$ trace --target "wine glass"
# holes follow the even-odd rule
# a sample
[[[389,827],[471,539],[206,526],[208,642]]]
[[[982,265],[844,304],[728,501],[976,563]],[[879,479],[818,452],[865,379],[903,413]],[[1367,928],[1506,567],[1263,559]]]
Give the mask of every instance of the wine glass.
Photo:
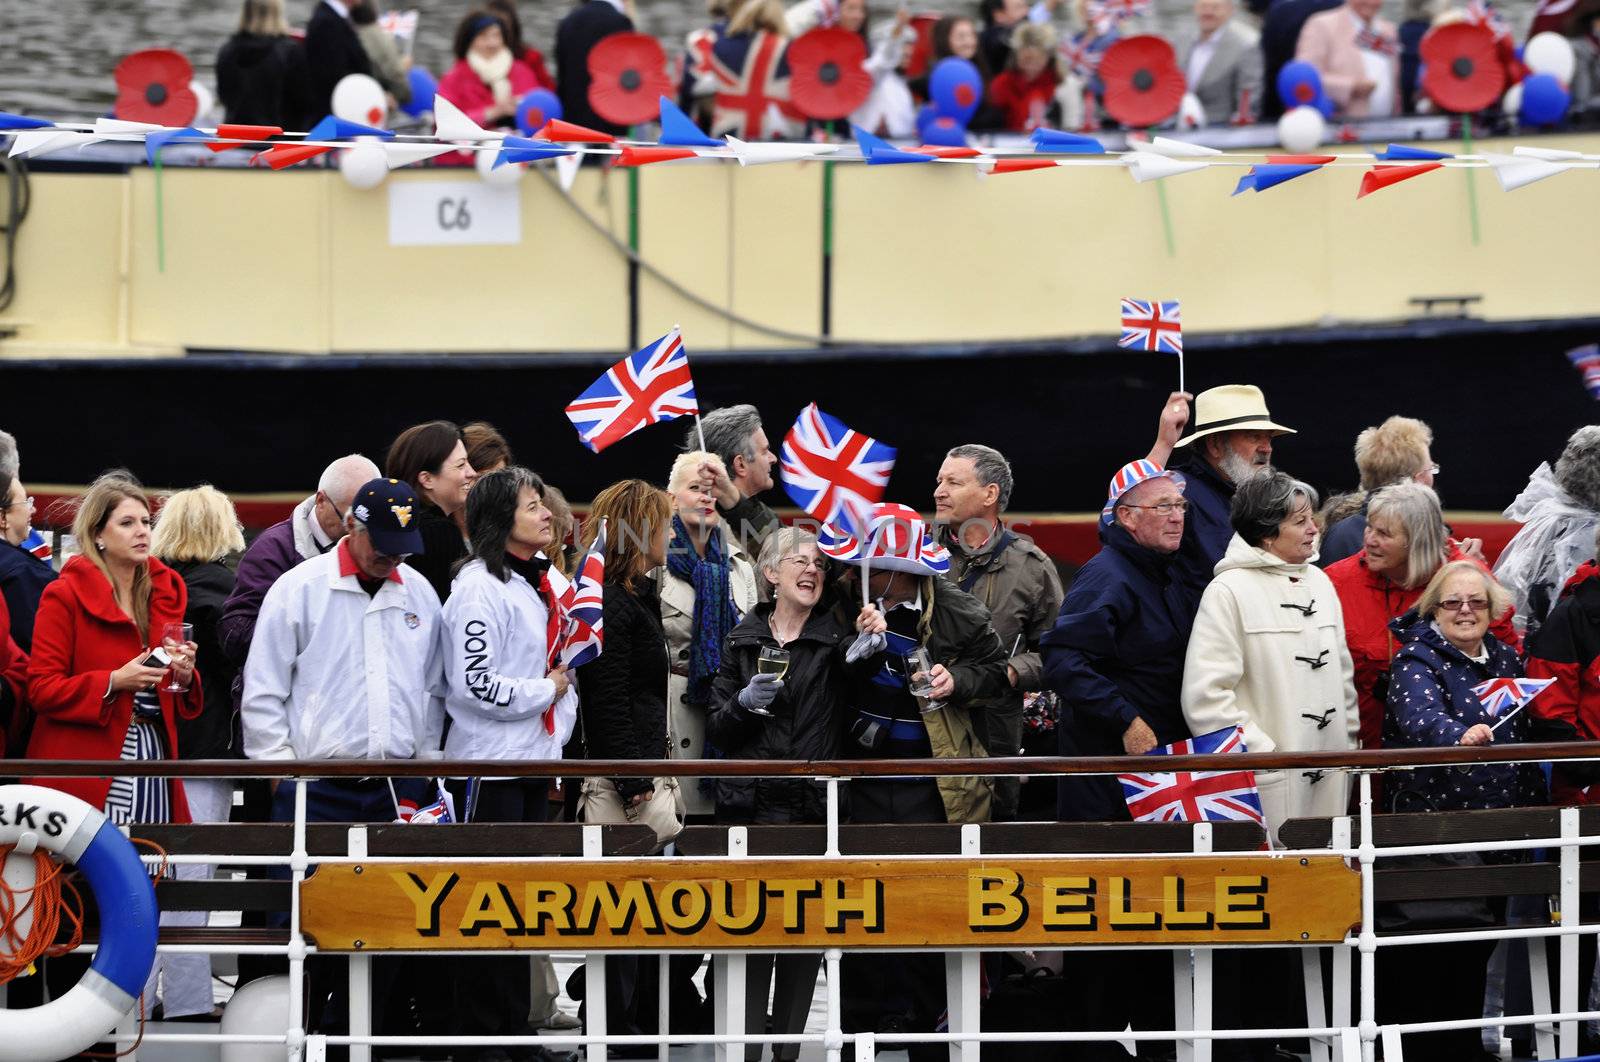
[[[774,675],[781,680],[786,674],[790,658],[789,650],[772,646],[762,646],[758,655],[758,673]],[[765,709],[753,708],[749,710],[756,714],[770,716],[772,712]]]
[[[164,625],[162,633],[162,641],[170,655],[175,648],[180,649],[193,640],[194,628],[192,624],[183,622],[169,622]],[[176,669],[169,669],[169,682],[161,688],[167,692],[185,692],[190,687],[186,684],[179,685]]]
[[[925,647],[919,646],[902,656],[908,684],[908,690],[913,696],[923,699],[925,703],[924,714],[941,708],[943,703],[932,700],[933,682],[931,672],[933,665],[931,657]]]

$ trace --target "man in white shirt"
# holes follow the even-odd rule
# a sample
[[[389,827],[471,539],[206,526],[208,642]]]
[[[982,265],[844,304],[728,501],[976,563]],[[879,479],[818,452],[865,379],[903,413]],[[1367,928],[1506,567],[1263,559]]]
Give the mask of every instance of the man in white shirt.
[[[1194,0],[1194,28],[1179,38],[1177,52],[1190,90],[1199,100],[1208,125],[1218,125],[1232,121],[1237,114],[1252,122],[1259,112],[1262,92],[1262,57],[1257,38],[1233,22],[1234,0]]]

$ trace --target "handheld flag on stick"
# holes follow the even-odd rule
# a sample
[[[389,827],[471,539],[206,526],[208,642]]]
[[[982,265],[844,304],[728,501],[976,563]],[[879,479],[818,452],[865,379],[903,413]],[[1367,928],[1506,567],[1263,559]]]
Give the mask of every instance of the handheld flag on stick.
[[[558,663],[571,669],[587,663],[601,655],[603,648],[603,591],[607,529],[603,519],[597,537],[583,560],[565,607],[565,630],[558,658]]]
[[[1600,344],[1588,344],[1568,351],[1566,355],[1569,361],[1582,376],[1586,388],[1593,397],[1600,401]]]
[[[1499,718],[1490,731],[1496,730],[1515,715],[1542,691],[1554,683],[1555,679],[1496,678],[1472,687],[1472,691],[1479,699],[1488,715]]]
[[[1179,358],[1179,391],[1185,391],[1182,328],[1179,302],[1123,298],[1120,309],[1122,333],[1117,346],[1125,348],[1173,354]]]
[[[1266,825],[1253,771],[1238,771],[1142,773],[1122,774],[1118,776],[1130,814],[1135,821],[1252,821]],[[1242,727],[1235,726],[1154,749],[1148,756],[1246,752]]]
[[[584,444],[597,453],[643,427],[699,412],[691,373],[680,331],[678,327],[629,357],[618,362],[564,409]]]

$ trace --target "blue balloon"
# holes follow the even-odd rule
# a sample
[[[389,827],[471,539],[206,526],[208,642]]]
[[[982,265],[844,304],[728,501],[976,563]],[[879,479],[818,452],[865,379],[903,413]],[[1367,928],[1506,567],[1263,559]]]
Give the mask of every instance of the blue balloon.
[[[935,104],[929,103],[920,108],[917,117],[917,127],[922,144],[933,146],[967,147],[967,131],[964,122],[949,115],[940,113]]]
[[[1571,95],[1553,75],[1541,73],[1528,76],[1522,83],[1523,91],[1520,115],[1521,122],[1529,125],[1548,126],[1557,124],[1565,117],[1571,103]]]
[[[1279,97],[1286,110],[1301,105],[1317,106],[1323,95],[1323,88],[1319,71],[1310,62],[1294,60],[1287,63],[1280,69],[1276,82]]]
[[[429,71],[419,65],[412,65],[407,74],[407,79],[411,92],[410,100],[400,109],[406,114],[415,118],[432,111],[434,98],[437,90],[437,81]]]
[[[938,112],[955,119],[963,126],[969,121],[981,103],[984,93],[982,77],[974,64],[967,60],[952,56],[942,60],[934,67],[929,80],[929,94]]]
[[[1314,105],[1323,115],[1325,119],[1330,120],[1334,117],[1335,109],[1335,104],[1333,100],[1325,95],[1319,95],[1314,104]]]
[[[550,119],[560,119],[564,116],[560,99],[548,89],[537,88],[522,96],[516,114],[516,125],[527,136],[534,136]]]

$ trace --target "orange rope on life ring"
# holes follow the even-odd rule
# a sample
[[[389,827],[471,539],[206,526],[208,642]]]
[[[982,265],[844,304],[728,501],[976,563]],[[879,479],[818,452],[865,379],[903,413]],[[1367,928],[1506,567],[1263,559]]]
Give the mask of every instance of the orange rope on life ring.
[[[68,953],[83,942],[83,901],[75,886],[65,876],[65,867],[42,848],[33,852],[35,867],[35,884],[29,889],[15,889],[0,879],[0,984],[7,984],[19,977],[34,972],[39,959]],[[18,920],[31,910],[33,918],[25,935],[17,932]],[[55,942],[64,915],[70,925],[66,940]],[[0,846],[0,859],[10,856],[15,846]]]

